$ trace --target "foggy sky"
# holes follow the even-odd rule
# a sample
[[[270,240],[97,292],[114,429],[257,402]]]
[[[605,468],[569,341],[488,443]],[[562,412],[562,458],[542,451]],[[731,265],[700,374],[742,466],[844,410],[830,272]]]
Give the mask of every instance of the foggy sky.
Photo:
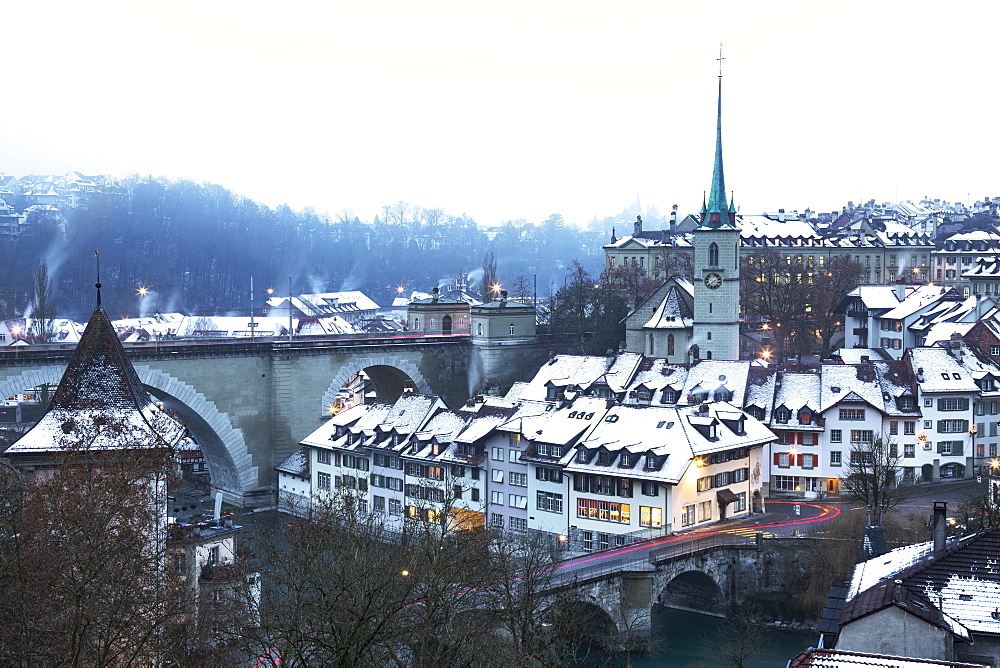
[[[993,3],[865,2],[467,2],[242,2],[20,2],[4,7],[4,101],[0,107],[0,171],[7,173],[137,173],[215,182],[260,201],[334,213],[349,208],[368,221],[385,205],[398,200],[470,215],[482,226],[523,217],[536,222],[558,211],[571,223],[611,215],[635,200],[694,213],[711,181],[719,42],[724,54],[723,130],[727,184],[744,214],[785,209],[833,210],[850,201],[935,197],[960,201],[1000,195],[1000,186],[988,161],[997,152],[994,24],[1000,13]]]

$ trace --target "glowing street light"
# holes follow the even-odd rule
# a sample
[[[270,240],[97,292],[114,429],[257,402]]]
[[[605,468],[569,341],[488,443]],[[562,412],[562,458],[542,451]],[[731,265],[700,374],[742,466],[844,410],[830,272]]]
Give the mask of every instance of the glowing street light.
[[[772,352],[768,349],[763,349],[760,356],[764,361],[768,361],[770,360],[772,356]]]
[[[491,287],[491,291],[495,294],[499,294],[502,285],[498,283],[493,283]]]
[[[272,288],[267,288],[266,291],[268,295],[272,295],[274,293],[274,289]]]
[[[398,294],[402,294],[404,292],[404,288],[402,285],[398,285],[400,286],[397,286],[396,290]]]
[[[140,286],[136,291],[139,297],[143,297],[147,295],[148,293],[148,288],[144,286]]]

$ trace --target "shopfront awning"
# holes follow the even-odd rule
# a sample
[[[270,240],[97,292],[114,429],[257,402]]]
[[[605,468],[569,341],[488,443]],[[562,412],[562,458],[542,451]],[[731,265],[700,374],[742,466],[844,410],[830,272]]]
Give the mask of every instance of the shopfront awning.
[[[727,488],[723,488],[718,490],[717,491],[717,498],[720,503],[727,505],[734,502],[738,501],[737,495]]]

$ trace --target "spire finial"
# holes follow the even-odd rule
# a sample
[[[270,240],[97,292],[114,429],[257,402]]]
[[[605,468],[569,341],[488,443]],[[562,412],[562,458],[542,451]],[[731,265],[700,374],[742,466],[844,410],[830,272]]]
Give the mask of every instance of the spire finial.
[[[101,289],[102,285],[100,281],[100,270],[99,253],[97,249],[94,250],[97,268],[97,280],[95,285],[97,292],[97,307],[101,307]]]
[[[718,75],[721,80],[722,76],[722,62],[725,58],[722,55],[722,45],[720,42],[719,49],[719,58],[717,58],[719,65],[719,75]]]
[[[717,117],[717,130],[715,156],[712,182],[707,209],[708,217],[707,221],[703,221],[703,225],[714,228],[729,226],[733,223],[729,219],[728,212],[729,208],[726,201],[722,154],[721,123],[721,104],[722,86],[721,63],[723,59],[720,44],[720,54],[718,59],[720,64]]]

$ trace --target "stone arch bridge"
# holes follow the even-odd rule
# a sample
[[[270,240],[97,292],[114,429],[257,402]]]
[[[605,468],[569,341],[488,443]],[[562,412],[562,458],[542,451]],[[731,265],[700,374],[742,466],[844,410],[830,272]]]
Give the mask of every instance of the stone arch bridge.
[[[204,451],[214,487],[224,492],[228,500],[249,505],[270,505],[274,467],[298,448],[299,441],[318,427],[340,389],[359,371],[365,370],[376,386],[380,401],[395,401],[405,387],[442,396],[450,407],[460,406],[484,379],[502,379],[503,369],[466,335],[438,336],[405,335],[376,338],[296,339],[292,341],[185,341],[131,344],[125,348],[147,390],[183,420]],[[42,384],[57,385],[75,347],[71,345],[53,345],[0,351],[0,401]],[[509,353],[533,358],[539,355],[538,346],[531,343]]]
[[[769,591],[800,591],[803,577],[824,547],[824,539],[800,538],[747,537],[728,534],[677,540],[658,548],[637,547],[630,553],[627,548],[608,551],[607,556],[587,555],[581,568],[568,567],[561,569],[551,584],[551,591],[563,593],[563,605],[578,606],[584,618],[600,617],[615,635],[648,635],[654,605],[721,616],[753,594]]]

